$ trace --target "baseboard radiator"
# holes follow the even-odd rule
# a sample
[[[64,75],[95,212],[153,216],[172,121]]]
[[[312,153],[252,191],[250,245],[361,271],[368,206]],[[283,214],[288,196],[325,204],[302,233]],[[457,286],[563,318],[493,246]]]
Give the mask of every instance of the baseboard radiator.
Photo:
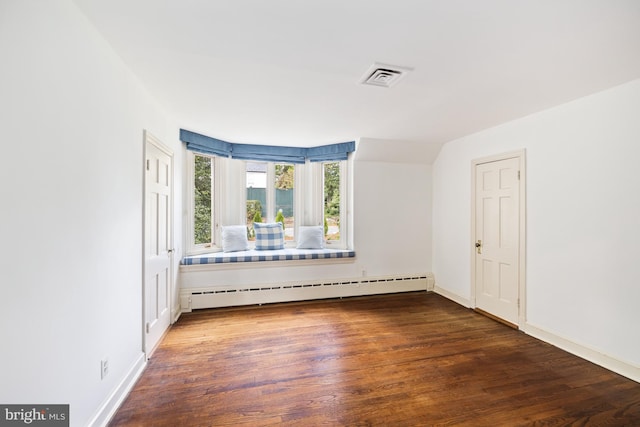
[[[195,289],[182,289],[180,293],[181,309],[183,313],[198,309],[284,302],[356,296],[403,292],[432,290],[434,285],[434,277],[430,274],[418,275],[377,277],[365,277],[354,279],[319,281],[293,282],[289,283],[243,286],[218,285],[214,287]]]

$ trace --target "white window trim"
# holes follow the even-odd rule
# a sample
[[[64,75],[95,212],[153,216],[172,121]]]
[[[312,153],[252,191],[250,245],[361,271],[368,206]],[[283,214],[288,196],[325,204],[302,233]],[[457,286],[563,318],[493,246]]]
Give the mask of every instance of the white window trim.
[[[239,185],[246,190],[246,165],[244,161],[195,153],[186,149],[184,170],[186,174],[183,199],[185,208],[184,215],[184,227],[185,255],[195,255],[221,251],[221,225],[246,224],[246,191],[232,191],[232,187]],[[308,162],[304,164],[296,164],[294,188],[294,214],[295,220],[294,239],[299,236],[299,226],[324,225],[324,186],[323,163],[333,162]],[[208,247],[194,244],[194,192],[195,188],[194,177],[194,163],[195,155],[210,157],[214,165],[213,190],[212,246]],[[353,188],[351,172],[352,158],[340,162],[340,195],[341,199],[340,216],[340,241],[326,241],[325,247],[332,249],[353,249],[352,196],[350,192]],[[269,166],[267,174],[268,182],[275,183],[275,168]],[[275,214],[267,210],[266,222],[275,222]],[[297,240],[285,242],[285,247],[295,248]],[[276,194],[267,191],[267,205]],[[266,162],[272,165],[280,162]]]
[[[351,248],[349,234],[350,214],[349,203],[350,199],[348,190],[349,174],[348,160],[339,162],[340,168],[340,240],[329,240],[325,241],[325,247],[332,249],[346,249]],[[320,178],[320,191],[321,197],[319,197],[320,203],[322,225],[324,225],[324,178],[323,167],[321,165]],[[321,162],[323,166],[325,163],[334,163],[334,161]]]
[[[275,162],[255,161],[258,163],[263,163],[267,164],[266,189],[266,216],[262,219],[266,223],[271,223],[275,222],[275,213],[269,207],[275,207],[275,164],[288,164],[285,162]],[[298,233],[299,222],[297,218],[298,213],[303,212],[300,208],[300,201],[303,196],[302,188],[299,177],[304,173],[304,164],[294,164],[295,169],[294,178],[294,241],[284,241],[285,248],[296,248],[296,237]],[[246,161],[242,161],[244,165],[244,172],[242,180],[242,187],[245,191],[243,193],[242,209],[246,216],[246,187],[247,183],[246,178]]]
[[[187,150],[185,170],[187,175],[186,183],[185,200],[184,206],[186,206],[184,221],[185,225],[185,242],[186,254],[191,255],[213,252],[220,250],[219,244],[221,237],[219,223],[220,201],[222,193],[221,179],[221,163],[217,157],[204,154],[197,153]],[[207,244],[196,244],[194,240],[194,223],[195,201],[194,193],[195,189],[195,155],[210,158],[213,166],[212,205],[212,241],[208,247]]]

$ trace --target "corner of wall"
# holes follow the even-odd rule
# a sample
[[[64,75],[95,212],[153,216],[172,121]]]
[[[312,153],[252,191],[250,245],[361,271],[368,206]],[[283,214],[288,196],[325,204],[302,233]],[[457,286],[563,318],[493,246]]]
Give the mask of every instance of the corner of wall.
[[[433,292],[434,292],[446,298],[463,306],[467,308],[471,308],[472,306],[471,301],[467,298],[462,297],[458,295],[443,288],[436,283],[434,285]]]

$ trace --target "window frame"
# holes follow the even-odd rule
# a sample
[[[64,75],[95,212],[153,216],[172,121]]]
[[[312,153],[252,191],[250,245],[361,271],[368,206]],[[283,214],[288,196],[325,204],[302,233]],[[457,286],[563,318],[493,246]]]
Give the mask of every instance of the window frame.
[[[349,171],[348,160],[341,160],[337,161],[330,161],[318,162],[321,164],[320,173],[321,188],[320,190],[321,218],[323,227],[325,214],[324,209],[324,165],[330,163],[339,163],[340,183],[339,187],[340,195],[340,240],[325,240],[325,247],[333,249],[347,249],[350,245],[349,230],[350,232],[350,211],[349,207],[350,195],[348,191]]]
[[[186,254],[191,255],[213,252],[221,248],[218,242],[220,242],[219,220],[221,188],[221,163],[217,156],[199,153],[187,150],[185,171],[187,175],[185,196],[186,216],[185,226]],[[195,244],[195,163],[196,156],[205,157],[210,159],[213,172],[211,175],[212,181],[211,189],[212,193],[211,208],[212,213],[211,224],[211,242],[198,244]]]
[[[222,251],[221,233],[221,225],[246,224],[246,202],[247,198],[246,185],[246,160],[233,159],[186,150],[184,170],[186,174],[184,189],[184,228],[185,255],[196,255]],[[285,248],[296,248],[299,226],[324,225],[324,164],[338,162],[340,166],[340,240],[325,241],[325,247],[331,249],[353,249],[352,182],[351,169],[352,155],[346,160],[337,160],[333,161],[296,163],[294,175],[294,240],[285,241]],[[213,171],[212,178],[212,242],[208,244],[195,244],[194,228],[195,200],[195,156],[211,158]],[[275,222],[275,213],[268,209],[269,201],[275,206],[275,164],[290,164],[285,162],[262,162],[270,165],[267,169],[267,185],[273,191],[267,191],[267,204],[265,222]],[[233,191],[236,186],[242,186],[242,191]]]
[[[265,197],[266,203],[265,210],[266,214],[262,221],[266,223],[271,223],[275,222],[275,216],[274,209],[276,204],[275,171],[275,165],[279,164],[290,165],[294,165],[294,201],[293,206],[294,228],[294,239],[289,241],[285,240],[284,245],[285,248],[295,248],[297,244],[296,237],[298,234],[298,226],[297,214],[303,211],[299,202],[303,194],[300,188],[300,180],[299,176],[304,173],[304,164],[297,164],[281,162],[257,161],[237,160],[243,162],[245,171],[247,162],[258,163],[263,163],[267,165],[266,178],[266,193]],[[247,194],[246,190],[247,186],[246,173],[245,173],[243,183],[244,192],[243,193],[244,198],[243,203],[245,215],[246,217],[246,210]]]

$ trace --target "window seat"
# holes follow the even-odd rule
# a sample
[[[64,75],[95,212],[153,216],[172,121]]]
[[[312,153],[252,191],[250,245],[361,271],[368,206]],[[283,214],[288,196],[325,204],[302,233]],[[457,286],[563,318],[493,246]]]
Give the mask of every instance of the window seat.
[[[233,252],[219,252],[189,256],[185,257],[181,260],[181,265],[223,264],[236,263],[274,261],[309,260],[351,258],[355,258],[355,251],[351,250],[333,249],[300,249],[289,248],[277,250],[257,250],[253,249],[245,251]]]

